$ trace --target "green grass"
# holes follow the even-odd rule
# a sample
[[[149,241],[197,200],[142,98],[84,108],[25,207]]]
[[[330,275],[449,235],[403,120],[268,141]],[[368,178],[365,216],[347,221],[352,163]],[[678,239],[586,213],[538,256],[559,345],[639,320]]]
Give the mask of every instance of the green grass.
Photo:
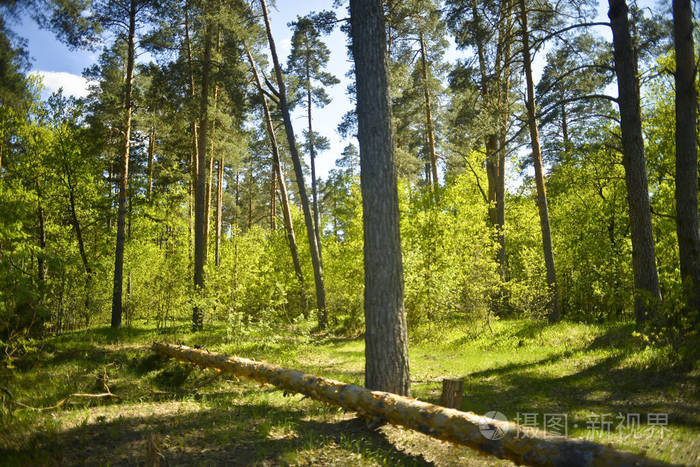
[[[57,409],[39,412],[19,408],[11,414],[6,400],[0,413],[0,463],[11,465],[48,464],[144,464],[149,436],[159,433],[161,452],[170,465],[260,464],[303,465],[357,465],[494,464],[494,459],[481,457],[466,448],[457,448],[413,432],[389,426],[371,432],[349,412],[295,395],[286,398],[280,391],[157,358],[147,349],[152,340],[165,340],[266,361],[347,382],[362,384],[364,360],[363,340],[310,335],[310,322],[273,330],[254,331],[233,340],[223,326],[210,326],[206,332],[188,333],[186,323],[164,335],[145,325],[115,332],[105,327],[69,333],[46,340],[39,349],[16,362],[14,370],[0,369],[0,384],[10,390],[17,400],[34,407],[52,405],[70,393],[103,393],[103,375],[111,391],[125,399],[73,399]],[[443,377],[465,377],[465,393],[462,409],[482,414],[495,409],[514,421],[518,414],[535,414],[540,428],[545,414],[566,414],[569,437],[583,437],[669,462],[691,464],[700,463],[700,373],[697,362],[680,361],[669,348],[648,348],[630,324],[591,325],[566,322],[551,326],[526,320],[494,321],[492,333],[480,324],[454,322],[422,328],[411,333],[410,355],[413,395],[425,401],[438,402]],[[616,432],[618,416],[639,413],[641,429]],[[648,430],[647,415],[656,413],[668,414],[668,425],[661,432]],[[610,431],[592,428],[606,414],[612,423]]]

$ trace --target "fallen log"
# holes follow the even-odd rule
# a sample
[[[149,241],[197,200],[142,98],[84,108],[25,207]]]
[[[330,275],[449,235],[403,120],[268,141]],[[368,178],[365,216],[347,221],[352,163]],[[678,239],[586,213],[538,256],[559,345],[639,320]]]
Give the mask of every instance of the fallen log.
[[[183,346],[163,343],[153,343],[152,350],[160,356],[174,358],[180,361],[273,385],[289,393],[300,393],[317,400],[337,405],[372,420],[384,420],[413,430],[521,464],[544,466],[637,466],[667,465],[660,462],[634,454],[619,451],[607,446],[575,439],[557,438],[541,430],[520,426],[508,421],[500,421],[467,412],[447,408],[387,392],[369,390],[362,387],[279,367],[275,365]]]

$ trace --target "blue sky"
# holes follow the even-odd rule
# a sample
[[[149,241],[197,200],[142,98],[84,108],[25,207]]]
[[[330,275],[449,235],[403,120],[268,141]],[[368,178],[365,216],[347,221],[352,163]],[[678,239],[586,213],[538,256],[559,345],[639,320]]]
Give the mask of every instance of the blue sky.
[[[41,75],[45,86],[44,97],[62,87],[65,93],[77,96],[85,96],[87,81],[81,76],[83,69],[95,63],[99,52],[90,52],[82,50],[72,50],[57,40],[53,33],[40,29],[35,22],[26,15],[21,18],[19,23],[11,26],[18,35],[26,39],[31,59],[31,70]],[[341,80],[339,84],[326,89],[333,101],[324,108],[314,110],[314,130],[329,138],[331,145],[330,149],[318,156],[317,165],[320,176],[325,178],[329,170],[333,168],[335,160],[349,141],[343,141],[337,133],[336,128],[342,116],[352,105],[345,93],[349,81],[345,75],[350,68],[346,52],[345,35],[337,28],[326,40],[331,53],[328,70]],[[305,15],[309,12],[332,8],[333,0],[307,0],[303,1],[279,0],[276,5],[270,7],[271,22],[280,59],[285,62],[290,50],[292,33],[287,24],[295,19],[299,15]],[[304,113],[299,109],[293,116],[296,134],[300,136],[305,125]],[[345,17],[344,8],[337,11],[339,17]]]

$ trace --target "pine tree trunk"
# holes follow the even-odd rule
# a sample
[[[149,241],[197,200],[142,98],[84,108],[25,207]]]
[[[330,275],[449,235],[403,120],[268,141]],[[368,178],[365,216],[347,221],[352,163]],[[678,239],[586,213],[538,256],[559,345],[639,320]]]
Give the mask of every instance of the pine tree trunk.
[[[361,167],[361,187],[363,202],[365,287],[364,293],[365,333],[365,384],[367,388],[392,392],[402,395],[410,395],[410,387],[407,333],[403,300],[403,277],[398,205],[398,198],[386,54],[386,34],[381,0],[350,0],[352,49],[355,64],[358,125]]]
[[[155,136],[155,126],[152,126],[149,134],[148,157],[148,163],[147,170],[148,174],[147,193],[147,199],[150,200],[151,199],[153,183],[154,158]]]
[[[272,173],[270,175],[270,229],[274,232],[277,228],[276,216],[277,214],[276,197],[277,199],[277,180],[274,168],[274,159],[271,164],[271,167],[273,167]]]
[[[205,224],[205,235],[204,233],[206,255],[208,258],[210,233],[211,213],[211,203],[213,190],[214,170],[214,146],[213,141],[215,129],[215,123],[212,122],[210,134],[208,138],[210,142],[210,152],[208,160],[207,173],[206,192],[205,199],[206,197],[205,216],[206,219]]]
[[[115,253],[115,264],[113,286],[111,325],[112,329],[121,327],[122,315],[122,299],[123,269],[125,237],[126,196],[127,192],[130,151],[131,122],[132,118],[132,90],[135,54],[135,28],[137,0],[131,0],[129,15],[127,66],[125,87],[124,102],[125,113],[124,118],[124,143],[121,161],[117,223],[117,235]]]
[[[107,179],[108,189],[109,211],[111,212],[113,208],[113,190],[114,168],[114,164],[110,157],[110,161],[108,165],[108,181]],[[112,222],[112,217],[110,214],[107,218],[107,228],[111,230]]]
[[[190,174],[189,197],[189,220],[188,227],[189,231],[188,242],[188,255],[191,267],[193,263],[194,216],[194,206],[196,203],[196,188],[198,176],[199,151],[198,146],[198,129],[196,119],[192,118],[190,125],[192,137],[192,148],[190,156]],[[184,25],[185,39],[185,43],[187,54],[190,94],[193,103],[196,98],[196,91],[194,73],[192,48],[189,31],[189,1],[185,1],[184,9],[185,21]]]
[[[205,29],[204,53],[202,67],[202,79],[200,109],[201,118],[199,127],[198,170],[196,189],[195,218],[194,267],[194,285],[197,293],[202,294],[205,287],[204,269],[207,261],[206,236],[206,225],[208,221],[206,216],[207,174],[206,167],[209,123],[208,100],[211,59],[212,25],[207,22]],[[203,330],[203,310],[196,305],[193,309],[193,331]]]
[[[208,257],[210,237],[211,209],[212,196],[213,192],[214,174],[215,148],[215,136],[216,117],[218,94],[218,84],[214,78],[213,89],[213,108],[214,116],[211,123],[211,134],[209,135],[210,147],[210,151],[208,171],[208,178],[206,200],[205,242],[206,256]],[[217,56],[220,51],[221,43],[221,33],[220,28],[217,27],[217,35],[216,50]]]
[[[548,306],[548,320],[553,323],[560,320],[559,300],[557,286],[551,234],[548,211],[545,182],[543,170],[535,103],[534,85],[529,45],[529,33],[525,0],[519,0],[521,27],[523,64],[526,78],[527,92],[527,103],[528,123],[530,135],[537,193],[537,202],[539,214],[547,279],[550,294]]]
[[[315,162],[315,142],[312,124],[312,97],[311,82],[309,65],[307,61],[306,73],[307,89],[307,110],[308,124],[309,148],[311,175],[314,227],[320,260],[322,261],[322,252],[320,232],[320,228],[317,186]]]
[[[501,11],[501,18],[505,18],[499,33],[499,43],[503,44],[500,55],[500,86],[498,90],[499,96],[499,129],[498,166],[496,186],[496,220],[499,227],[498,238],[499,245],[498,260],[501,278],[504,282],[508,280],[508,274],[505,231],[505,170],[508,141],[508,126],[510,114],[511,72],[512,48],[513,18],[512,11],[514,7],[513,2],[509,0],[502,0],[500,5]]]
[[[266,129],[270,142],[273,161],[273,176],[277,178],[282,206],[283,219],[296,277],[299,283],[301,300],[304,311],[306,310],[306,301],[305,282],[303,273],[300,262],[293,224],[288,194],[285,180],[282,171],[279,149],[269,107],[263,91],[262,85],[254,60],[246,47],[246,52],[255,82],[262,99]]]
[[[220,266],[220,262],[222,229],[222,214],[223,192],[223,186],[225,167],[225,158],[223,150],[219,157],[217,172],[217,203],[216,218],[215,222],[216,226],[215,237],[215,262],[216,266]]]
[[[676,88],[675,101],[676,123],[676,175],[675,179],[676,223],[680,264],[681,278],[689,293],[689,308],[700,312],[700,238],[698,230],[698,205],[696,111],[697,101],[695,77],[696,73],[693,34],[693,17],[690,0],[673,0],[674,40],[676,55],[676,69],[675,78]]]
[[[419,38],[422,72],[426,125],[426,129],[428,140],[428,145],[430,161],[432,188],[436,205],[440,204],[438,175],[437,168],[437,159],[435,147],[434,128],[432,116],[431,99],[428,78],[427,64],[424,40],[421,32]]]
[[[499,229],[497,214],[497,191],[499,167],[499,160],[498,156],[499,150],[497,133],[493,133],[486,136],[485,140],[486,156],[486,169],[488,185],[487,186],[487,195],[489,204],[488,211],[489,221],[492,227]]]
[[[618,101],[620,111],[623,154],[630,220],[635,291],[635,309],[636,319],[639,324],[655,316],[658,303],[661,299],[656,266],[644,148],[644,143],[642,134],[639,89],[636,60],[631,41],[628,17],[628,8],[625,0],[609,0],[609,16],[612,28],[615,64],[619,94]]]
[[[264,17],[270,50],[274,65],[278,88],[279,107],[282,113],[286,133],[295,173],[307,231],[314,274],[318,314],[318,329],[325,329],[327,325],[327,320],[325,290],[323,278],[323,268],[320,256],[318,244],[315,240],[315,228],[304,181],[304,176],[299,155],[286,96],[286,90],[272,34],[267,7],[265,0],[260,0]]]
[[[496,61],[497,68],[504,64],[492,88],[489,84],[484,38],[478,39],[476,43],[480,74],[482,99],[486,107],[494,107],[493,99],[497,97],[495,107],[501,113],[497,116],[499,121],[499,131],[488,134],[483,138],[486,151],[487,194],[489,223],[495,228],[499,244],[497,255],[502,281],[506,276],[506,260],[504,227],[505,219],[505,146],[508,114],[507,105],[510,86],[509,78],[510,40],[505,40],[510,34],[511,19],[511,2],[506,1],[505,13],[501,15],[501,27],[497,46]],[[472,15],[479,29],[481,20],[476,0],[471,0]]]

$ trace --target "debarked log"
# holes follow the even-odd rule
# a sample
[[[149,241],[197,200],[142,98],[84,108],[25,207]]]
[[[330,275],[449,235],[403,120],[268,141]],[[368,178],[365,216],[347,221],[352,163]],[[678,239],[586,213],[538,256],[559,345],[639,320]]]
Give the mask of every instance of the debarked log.
[[[173,358],[205,368],[217,369],[225,373],[273,385],[288,393],[300,393],[317,400],[337,405],[370,419],[383,419],[393,424],[409,428],[440,439],[467,446],[473,449],[522,464],[544,466],[635,466],[668,465],[645,457],[616,450],[611,447],[581,440],[556,437],[544,431],[449,408],[386,392],[369,390],[360,386],[311,375],[270,364],[178,345],[163,343],[153,343],[152,350],[160,356]]]

